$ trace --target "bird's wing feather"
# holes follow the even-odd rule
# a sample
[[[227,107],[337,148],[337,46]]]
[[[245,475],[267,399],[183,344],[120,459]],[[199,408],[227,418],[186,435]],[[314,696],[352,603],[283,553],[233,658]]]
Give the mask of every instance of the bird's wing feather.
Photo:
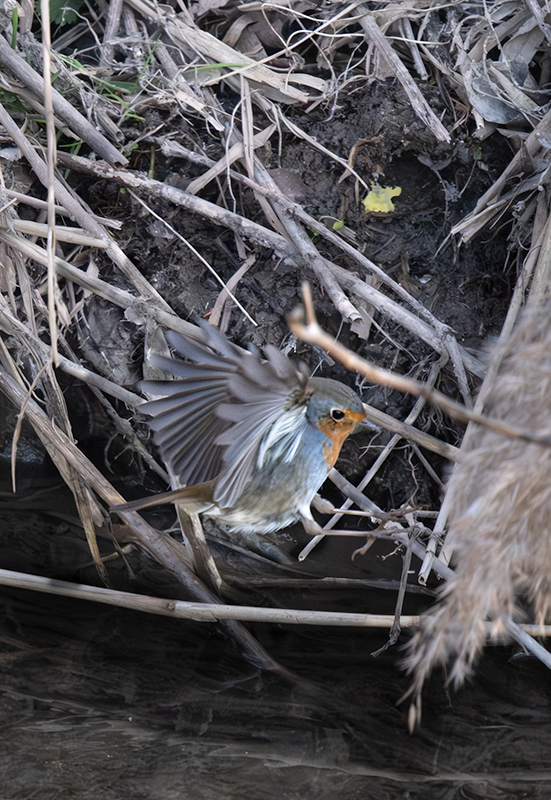
[[[249,404],[223,405],[220,410],[222,414],[231,416],[233,424],[218,437],[217,443],[225,448],[223,460],[223,470],[215,486],[214,499],[221,507],[231,507],[242,493],[254,470],[259,466],[258,459],[262,442],[283,412],[281,398],[269,402]]]
[[[263,440],[291,402],[305,387],[306,379],[277,348],[270,346],[265,349],[266,360],[234,345],[209,324],[202,324],[205,345],[194,343],[172,330],[166,334],[167,342],[188,362],[156,355],[155,364],[176,377],[174,381],[143,381],[140,387],[155,399],[144,404],[140,409],[153,417],[150,424],[163,457],[182,484],[194,484],[216,479],[214,500],[224,507],[232,506],[243,491],[256,465]]]
[[[306,406],[297,406],[282,413],[281,403],[266,403],[256,409],[258,422],[254,428],[250,425],[251,411],[245,408],[243,412],[246,416],[242,421],[236,421],[231,429],[225,431],[218,439],[220,443],[232,441],[224,456],[224,470],[220,478],[216,483],[213,499],[222,507],[231,507],[243,492],[253,472],[266,467],[269,459],[287,461],[287,457],[300,442],[306,423]],[[286,424],[281,425],[281,419],[286,420]]]
[[[199,364],[208,364],[217,367],[227,362],[224,360],[239,360],[241,354],[245,351],[230,342],[215,328],[207,323],[200,323],[205,341],[205,345],[192,341],[179,333],[175,331],[170,330],[165,333],[165,337],[168,343],[179,356]]]

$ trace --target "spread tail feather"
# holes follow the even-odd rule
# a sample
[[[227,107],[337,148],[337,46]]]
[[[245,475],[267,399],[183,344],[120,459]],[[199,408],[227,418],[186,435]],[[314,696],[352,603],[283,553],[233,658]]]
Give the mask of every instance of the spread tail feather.
[[[192,513],[199,513],[209,507],[212,503],[212,482],[206,482],[161,493],[127,502],[110,507],[110,512],[115,513],[140,510],[170,503],[183,503],[188,511]]]

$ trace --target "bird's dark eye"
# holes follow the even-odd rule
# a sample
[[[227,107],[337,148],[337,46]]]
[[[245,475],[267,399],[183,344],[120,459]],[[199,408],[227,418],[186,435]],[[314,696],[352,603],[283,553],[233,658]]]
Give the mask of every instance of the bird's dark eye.
[[[336,408],[335,408],[331,410],[331,416],[333,420],[338,421],[342,420],[345,416],[345,412],[340,409]]]

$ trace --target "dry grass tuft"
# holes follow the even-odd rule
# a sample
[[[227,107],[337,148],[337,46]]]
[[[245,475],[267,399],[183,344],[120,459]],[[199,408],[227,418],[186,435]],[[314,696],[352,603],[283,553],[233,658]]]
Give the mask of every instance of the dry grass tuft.
[[[548,533],[551,513],[551,449],[537,444],[508,438],[490,430],[473,427],[466,438],[464,451],[449,488],[449,528],[447,546],[453,550],[457,564],[455,576],[442,590],[439,604],[424,618],[421,630],[413,639],[406,667],[414,675],[413,690],[418,693],[431,669],[438,664],[449,664],[449,681],[458,687],[463,683],[486,641],[486,619],[491,619],[495,638],[503,634],[508,621],[522,616],[516,601],[523,596],[534,603],[536,622],[543,624],[551,608],[551,538]],[[551,416],[551,301],[532,303],[524,313],[516,330],[499,354],[503,359],[501,369],[485,401],[485,412],[513,424],[542,433],[549,432]]]

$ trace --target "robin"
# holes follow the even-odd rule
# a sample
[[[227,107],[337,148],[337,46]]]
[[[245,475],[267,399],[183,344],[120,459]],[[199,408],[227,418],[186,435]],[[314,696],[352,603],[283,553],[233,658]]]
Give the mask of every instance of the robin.
[[[166,332],[166,341],[183,360],[156,355],[152,363],[173,376],[174,380],[140,382],[142,392],[157,397],[141,406],[139,410],[152,417],[149,424],[164,461],[183,488],[113,507],[114,511],[144,508],[168,502],[183,504],[187,512],[202,514],[223,523],[227,530],[248,534],[275,532],[300,520],[308,533],[315,535],[321,531],[311,514],[310,504],[337,460],[344,441],[365,418],[362,401],[350,388],[334,380],[307,377],[305,365],[297,366],[273,345],[266,345],[262,354],[245,350],[231,343],[212,325],[202,322],[204,343],[198,343],[174,331]]]

